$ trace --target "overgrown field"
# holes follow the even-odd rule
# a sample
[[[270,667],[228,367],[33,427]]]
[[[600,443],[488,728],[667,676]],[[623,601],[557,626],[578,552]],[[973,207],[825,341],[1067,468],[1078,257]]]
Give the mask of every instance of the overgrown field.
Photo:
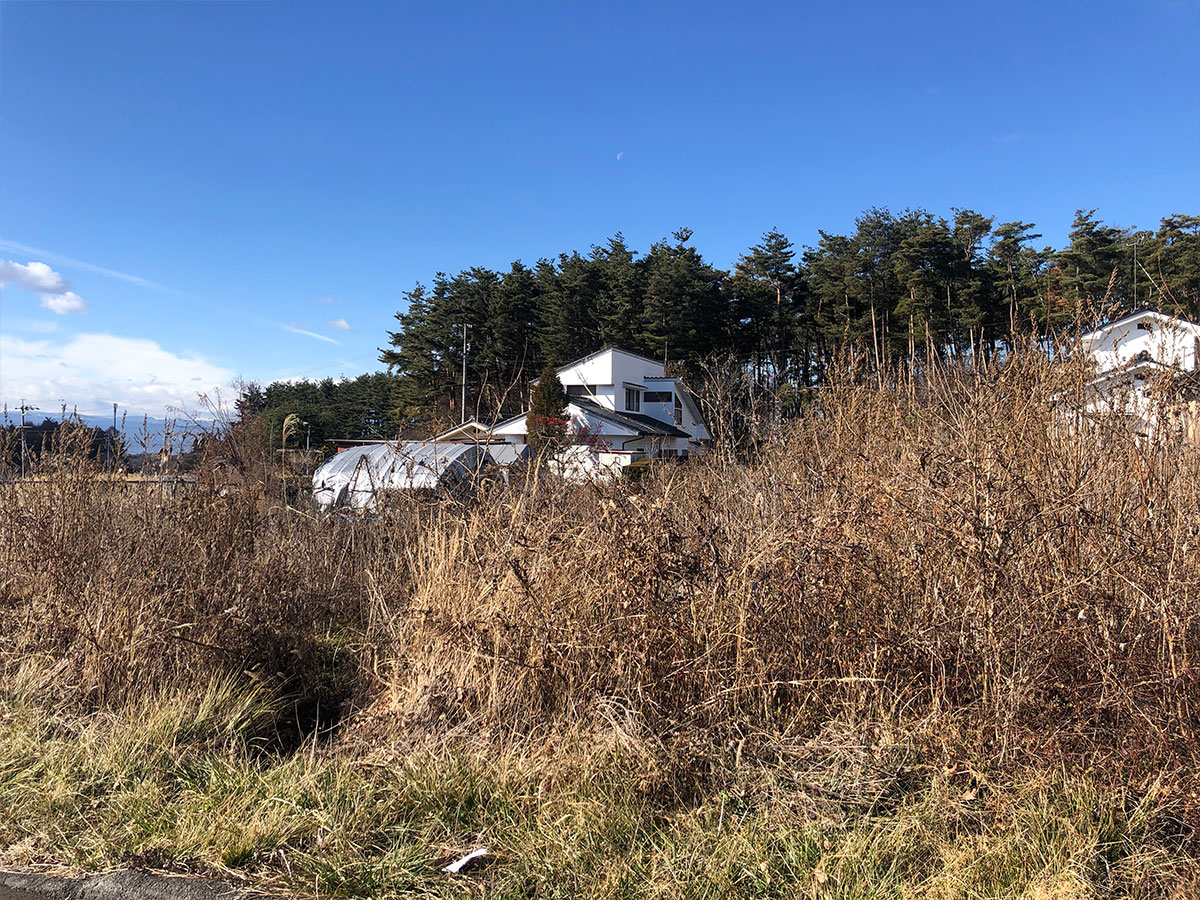
[[[4,487],[0,543],[0,864],[102,867],[133,862],[230,876],[322,896],[483,895],[491,896],[1188,897],[1200,895],[1200,668],[1200,449],[1167,426],[1141,439],[1123,421],[1077,418],[1086,374],[1031,355],[997,367],[931,371],[922,379],[848,379],[827,389],[747,461],[723,451],[638,484],[568,487],[546,480],[492,487],[469,503],[397,501],[379,523],[322,520],[286,505],[269,471],[242,460],[239,480],[210,465],[198,488],[168,499],[143,489],[120,491],[66,454],[50,479]],[[437,865],[477,845],[493,848],[491,861],[467,876],[440,876]]]

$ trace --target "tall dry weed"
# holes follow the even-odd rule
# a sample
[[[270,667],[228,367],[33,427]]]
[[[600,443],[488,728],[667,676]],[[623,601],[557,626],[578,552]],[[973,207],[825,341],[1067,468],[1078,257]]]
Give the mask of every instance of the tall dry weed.
[[[681,767],[701,776],[716,755],[782,752],[801,745],[831,721],[880,716],[938,722],[997,761],[1109,765],[1115,776],[1144,782],[1163,777],[1196,787],[1200,613],[1200,449],[1167,428],[1147,439],[1122,419],[1077,416],[1086,399],[1087,371],[1030,351],[1000,361],[862,378],[852,370],[802,403],[803,413],[745,463],[728,454],[664,472],[646,483],[569,487],[546,478],[486,488],[472,503],[400,501],[380,523],[322,520],[282,505],[262,478],[215,490],[204,483],[178,496],[117,489],[78,460],[45,479],[6,485],[0,539],[0,664],[7,670],[37,654],[61,661],[63,682],[89,703],[122,703],[148,688],[243,672],[331,707],[352,700],[368,710],[355,721],[361,735],[402,739],[553,731],[561,722],[620,715],[637,721]]]

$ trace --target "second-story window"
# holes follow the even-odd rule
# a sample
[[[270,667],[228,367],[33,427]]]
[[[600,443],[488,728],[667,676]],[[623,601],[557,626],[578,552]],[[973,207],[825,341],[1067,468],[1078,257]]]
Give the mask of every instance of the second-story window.
[[[594,397],[596,393],[596,385],[569,385],[565,387],[568,397]]]
[[[626,410],[636,412],[640,411],[640,392],[633,388],[625,388],[625,406]]]
[[[682,404],[679,396],[674,396],[673,415],[674,421],[677,426],[682,424],[683,417],[682,412]]]

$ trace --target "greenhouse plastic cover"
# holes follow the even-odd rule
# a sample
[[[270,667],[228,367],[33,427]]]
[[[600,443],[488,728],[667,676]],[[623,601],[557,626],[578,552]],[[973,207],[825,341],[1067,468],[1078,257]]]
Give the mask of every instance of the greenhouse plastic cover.
[[[434,490],[453,487],[477,474],[493,462],[487,449],[476,444],[424,442],[393,443],[389,442],[351,448],[335,455],[319,467],[313,475],[313,493],[316,504],[323,509],[343,505],[356,509],[373,507],[378,490]]]
[[[518,444],[494,442],[484,445],[495,463],[501,466],[508,466],[523,462],[530,462],[533,458],[533,453],[527,444]]]

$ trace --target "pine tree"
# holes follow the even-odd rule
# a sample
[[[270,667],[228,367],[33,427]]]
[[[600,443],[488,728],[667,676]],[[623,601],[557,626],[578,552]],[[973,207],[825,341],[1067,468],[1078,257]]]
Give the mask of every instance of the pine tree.
[[[994,220],[971,210],[955,209],[951,236],[956,255],[951,264],[952,294],[950,329],[952,342],[960,351],[968,346],[983,346],[979,342],[987,342],[1006,330],[1002,299],[998,295],[991,277],[991,271],[986,265],[983,247],[984,241],[991,233]]]
[[[778,380],[791,368],[790,359],[803,319],[803,309],[798,306],[796,294],[799,281],[793,244],[781,233],[773,229],[763,234],[763,240],[738,259],[732,280],[734,319],[739,331],[738,349],[752,355],[758,368],[769,361],[774,378]]]
[[[953,289],[955,263],[958,256],[950,230],[945,220],[920,211],[901,218],[901,229],[907,233],[894,254],[894,272],[906,292],[895,308],[896,318],[910,327],[909,339],[914,345],[925,346],[927,334],[939,349],[952,342],[955,323]]]
[[[690,229],[682,228],[672,234],[675,244],[664,240],[654,244],[645,261],[646,275],[641,338],[637,350],[651,357],[693,362],[727,346],[729,330],[729,305],[726,287],[727,273],[710,266],[695,248],[688,244],[692,234]]]
[[[1183,313],[1195,321],[1200,320],[1200,216],[1177,214],[1162,218],[1153,246],[1145,247],[1139,257],[1139,285],[1146,285],[1145,297],[1165,311]]]
[[[538,336],[540,357],[546,364],[561,364],[598,349],[600,339],[596,319],[599,275],[593,261],[576,253],[560,255],[557,267],[547,259],[539,260],[536,270],[536,279],[538,288],[537,313],[541,325]]]
[[[610,238],[607,246],[594,248],[591,259],[598,272],[600,285],[597,301],[597,314],[600,344],[631,348],[635,347],[642,310],[643,294],[642,271],[634,259],[635,254],[626,246],[622,233],[618,233]]]
[[[1070,235],[1070,245],[1055,256],[1054,292],[1047,313],[1047,327],[1071,324],[1080,316],[1089,317],[1098,312],[1116,315],[1128,311],[1129,299],[1126,294],[1128,283],[1129,256],[1122,246],[1127,236],[1121,229],[1104,225],[1096,217],[1096,210],[1077,210]],[[1103,304],[1108,304],[1108,309],[1100,310]]]
[[[446,359],[453,343],[447,336],[444,306],[450,283],[443,273],[435,275],[432,291],[420,283],[403,295],[408,301],[406,310],[395,314],[399,326],[398,330],[388,332],[390,349],[381,350],[379,359],[401,379],[395,393],[399,416],[405,421],[427,414],[439,401],[452,393],[456,382],[453,361]]]

